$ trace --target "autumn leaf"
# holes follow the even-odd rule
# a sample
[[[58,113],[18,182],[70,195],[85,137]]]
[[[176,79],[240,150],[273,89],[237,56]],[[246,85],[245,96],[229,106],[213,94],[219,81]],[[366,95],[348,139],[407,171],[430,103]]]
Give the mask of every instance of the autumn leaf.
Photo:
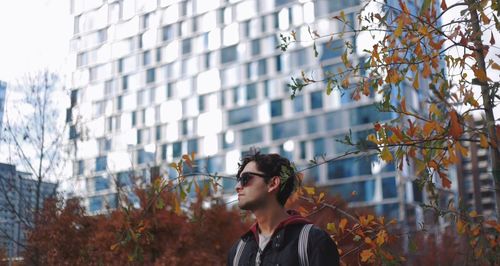
[[[493,62],[491,66],[492,68],[492,69],[496,70],[500,70],[500,64],[499,64],[495,62]]]
[[[458,115],[456,111],[454,110],[453,110],[449,113],[450,115],[450,135],[455,139],[459,139],[463,132],[463,130],[458,120]]]
[[[480,146],[483,148],[487,149],[489,146],[489,144],[486,136],[482,134],[480,136]]]
[[[479,80],[479,81],[483,82],[487,82],[488,80],[488,79],[484,70],[477,67],[472,67],[472,69],[475,75]]]
[[[391,162],[393,159],[393,157],[391,153],[387,147],[385,147],[382,151],[380,155],[381,159],[387,162]]]
[[[313,195],[315,194],[315,188],[313,187],[308,187],[304,186],[303,189],[308,193],[306,194]]]
[[[417,73],[416,71],[415,76],[413,80],[413,83],[412,84],[414,89],[419,89],[419,82],[418,71]]]
[[[384,230],[382,230],[377,233],[376,242],[378,246],[380,246],[384,244],[386,240],[387,236],[387,232]]]
[[[448,9],[446,2],[444,1],[446,0],[442,0],[440,6],[443,12],[444,11]]]
[[[444,172],[439,171],[438,173],[440,177],[442,182],[442,186],[445,188],[451,188],[451,181],[448,177]]]
[[[343,217],[339,223],[339,227],[342,232],[344,232],[345,226],[346,226],[348,222],[347,219],[344,218]]]
[[[360,254],[361,260],[363,262],[368,262],[373,256],[374,258],[374,254],[371,249],[367,249],[363,250]]]
[[[336,227],[334,223],[328,223],[327,226],[327,230],[333,233],[337,233]]]
[[[460,219],[458,219],[456,226],[457,227],[457,231],[459,234],[463,234],[465,233],[466,225],[464,221]]]
[[[469,212],[469,216],[472,218],[474,218],[478,216],[477,211],[473,210],[474,211]]]

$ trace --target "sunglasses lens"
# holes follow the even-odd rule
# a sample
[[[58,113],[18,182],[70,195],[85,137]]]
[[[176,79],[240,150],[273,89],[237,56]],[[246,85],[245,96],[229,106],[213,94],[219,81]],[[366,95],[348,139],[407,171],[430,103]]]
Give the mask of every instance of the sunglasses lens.
[[[241,183],[242,186],[246,186],[248,183],[251,177],[251,175],[247,173],[244,173],[240,175],[237,181]]]

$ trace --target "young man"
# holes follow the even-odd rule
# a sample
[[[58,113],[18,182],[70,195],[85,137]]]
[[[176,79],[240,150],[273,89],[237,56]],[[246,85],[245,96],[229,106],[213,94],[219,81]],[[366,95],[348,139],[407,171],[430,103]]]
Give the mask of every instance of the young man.
[[[302,256],[299,255],[300,249],[299,244],[303,227],[312,223],[293,211],[286,211],[284,206],[288,198],[294,190],[297,182],[294,169],[289,160],[277,154],[258,154],[244,158],[239,165],[236,190],[238,194],[238,204],[241,209],[251,211],[256,219],[256,223],[233,246],[228,255],[227,265],[283,265],[290,266],[309,265],[313,266],[326,265],[339,265],[339,257],[336,245],[326,232],[317,227],[310,228],[307,239],[303,238],[301,243],[307,242],[307,251],[302,250]]]

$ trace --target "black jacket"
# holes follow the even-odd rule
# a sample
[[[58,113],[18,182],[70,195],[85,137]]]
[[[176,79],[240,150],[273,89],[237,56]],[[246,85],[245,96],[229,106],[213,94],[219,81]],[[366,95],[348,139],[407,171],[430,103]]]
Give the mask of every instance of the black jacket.
[[[300,232],[303,226],[310,222],[298,215],[294,215],[279,225],[273,234],[270,241],[262,252],[261,259],[263,266],[273,265],[274,266],[300,266],[298,252],[298,241]],[[310,231],[308,241],[308,258],[310,266],[322,266],[339,265],[339,256],[337,248],[335,244],[328,234],[320,228],[313,226]],[[246,266],[255,265],[256,257],[258,249],[258,240],[257,225],[255,224],[248,232],[240,238],[247,243],[246,244],[239,261],[239,266]],[[238,244],[240,240],[238,240],[230,250],[227,260],[227,265],[232,266]]]

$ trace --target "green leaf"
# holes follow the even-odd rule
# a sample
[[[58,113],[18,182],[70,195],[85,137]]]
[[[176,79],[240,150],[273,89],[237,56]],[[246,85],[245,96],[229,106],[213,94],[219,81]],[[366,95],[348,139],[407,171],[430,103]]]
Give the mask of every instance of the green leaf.
[[[327,83],[326,94],[329,95],[330,95],[333,89],[332,82],[331,78],[330,80],[329,78]]]

